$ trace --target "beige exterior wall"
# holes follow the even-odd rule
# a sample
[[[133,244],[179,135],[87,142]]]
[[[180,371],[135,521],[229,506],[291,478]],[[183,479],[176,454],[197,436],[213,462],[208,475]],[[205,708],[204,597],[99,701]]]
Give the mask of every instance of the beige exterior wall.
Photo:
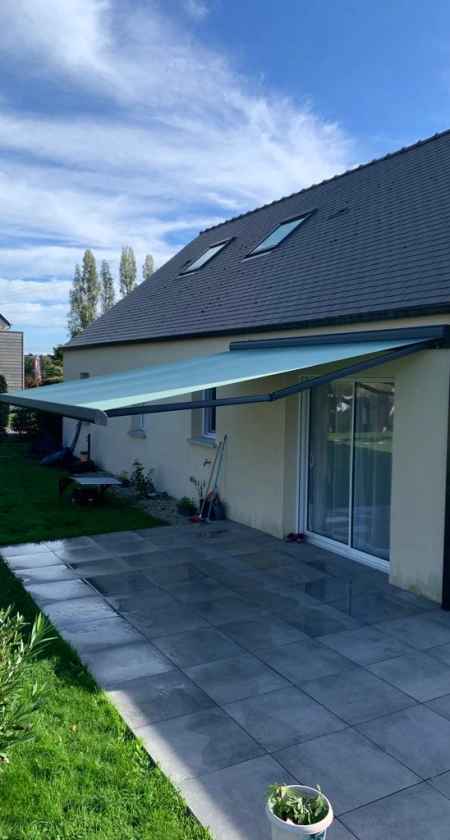
[[[2,330],[0,333],[0,373],[4,375],[8,384],[8,391],[22,390],[24,381],[23,372],[24,367],[23,346],[23,332]]]
[[[450,351],[428,351],[370,370],[371,376],[391,376],[396,382],[391,528],[391,582],[440,601],[444,520],[444,504]],[[274,403],[224,407],[217,410],[217,440],[227,434],[227,451],[219,484],[229,517],[279,537],[289,531],[298,529],[301,400],[298,395]],[[194,495],[189,475],[206,481],[212,465],[203,462],[214,460],[215,448],[189,442],[190,438],[199,434],[192,411],[179,411],[146,416],[146,438],[131,436],[132,421],[130,417],[111,419],[107,428],[84,424],[79,447],[84,449],[86,432],[91,434],[93,459],[104,468],[116,472],[130,470],[134,458],[139,458],[147,468],[155,467],[155,483],[175,497]],[[234,336],[77,350],[65,353],[65,379],[76,379],[85,371],[94,376],[228,350],[229,341],[249,336]],[[219,396],[266,393],[298,381],[299,374],[286,374],[219,389]],[[351,331],[443,323],[450,318],[438,317],[357,325]],[[281,332],[277,335],[289,335],[348,332],[348,326],[318,330]],[[264,333],[261,337],[276,337],[277,333]],[[66,435],[73,424],[68,421]]]

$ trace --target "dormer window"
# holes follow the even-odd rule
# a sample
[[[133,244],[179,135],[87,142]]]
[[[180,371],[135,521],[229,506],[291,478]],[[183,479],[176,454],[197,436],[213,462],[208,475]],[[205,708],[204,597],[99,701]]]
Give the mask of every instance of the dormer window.
[[[311,214],[309,213],[283,222],[248,254],[249,257],[264,252],[273,250],[302,224]]]
[[[229,239],[211,245],[207,250],[202,253],[203,254],[179,273],[183,274],[189,273],[199,269],[202,267],[219,253],[231,240]]]

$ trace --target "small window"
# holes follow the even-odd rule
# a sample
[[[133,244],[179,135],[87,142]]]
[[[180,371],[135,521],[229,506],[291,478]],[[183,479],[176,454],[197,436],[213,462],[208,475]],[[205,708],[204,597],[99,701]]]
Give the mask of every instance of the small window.
[[[131,415],[131,428],[129,432],[130,436],[141,437],[146,437],[146,419],[147,415],[144,413],[141,414]],[[142,405],[146,405],[143,402]]]
[[[185,268],[180,272],[182,274],[189,273],[196,270],[200,268],[208,262],[231,241],[229,239],[212,245],[199,257],[192,263]]]
[[[213,406],[203,408],[203,437],[216,438],[216,407]],[[216,388],[211,388],[206,390],[205,389],[203,396],[204,400],[216,400]]]
[[[286,221],[282,223],[258,245],[250,252],[249,256],[274,249],[276,247],[297,228],[311,215],[309,213],[300,217]]]
[[[81,379],[85,379],[90,378],[90,373],[88,372],[80,372],[79,374],[79,378]]]

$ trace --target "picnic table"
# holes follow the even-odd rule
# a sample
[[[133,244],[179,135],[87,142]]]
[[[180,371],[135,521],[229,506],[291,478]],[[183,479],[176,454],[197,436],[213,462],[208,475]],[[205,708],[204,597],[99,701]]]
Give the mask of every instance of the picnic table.
[[[105,493],[106,489],[110,486],[122,486],[122,481],[112,476],[80,476],[76,475],[61,479],[59,480],[59,494],[61,499],[67,486],[74,483],[81,487],[95,487],[99,489],[100,493],[100,504],[104,504],[106,500]]]

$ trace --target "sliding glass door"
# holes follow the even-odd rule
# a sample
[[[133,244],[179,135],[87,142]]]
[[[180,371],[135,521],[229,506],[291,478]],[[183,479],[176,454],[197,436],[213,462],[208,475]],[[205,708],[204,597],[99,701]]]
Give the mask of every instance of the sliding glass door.
[[[308,531],[364,553],[389,560],[389,536],[394,406],[394,384],[385,382],[357,382],[338,380],[310,391],[308,462],[308,482],[307,527]]]

